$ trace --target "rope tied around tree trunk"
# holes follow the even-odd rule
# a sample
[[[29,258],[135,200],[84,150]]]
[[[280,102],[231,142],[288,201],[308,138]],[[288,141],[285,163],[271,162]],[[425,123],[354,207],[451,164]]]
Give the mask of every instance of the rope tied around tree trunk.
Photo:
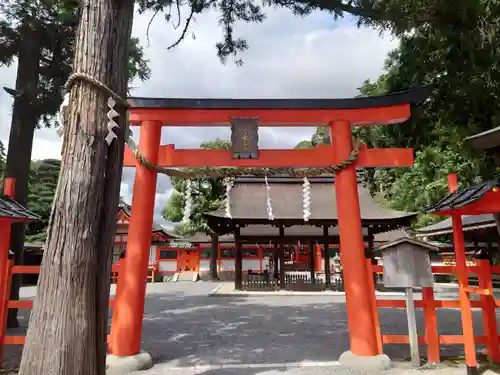
[[[110,97],[112,97],[117,103],[126,108],[131,107],[127,100],[123,98],[108,86],[96,78],[86,73],[81,72],[77,72],[71,74],[68,78],[64,86],[64,92],[69,93],[74,83],[78,81],[83,81],[89,83],[97,88]]]
[[[114,109],[117,103],[127,109],[130,107],[129,103],[123,98],[109,87],[98,79],[86,73],[80,72],[72,73],[68,78],[63,88],[65,93],[63,102],[60,107],[58,118],[60,125],[56,130],[60,138],[63,135],[64,131],[65,112],[70,103],[70,92],[74,83],[78,81],[82,81],[90,84],[95,87],[108,96],[107,105],[109,109],[107,113],[108,123],[107,125],[108,133],[105,140],[109,146],[117,136],[114,130],[120,126],[114,119],[121,115]]]
[[[191,179],[204,176],[219,178],[234,178],[240,176],[257,176],[255,177],[289,176],[302,178],[318,176],[326,174],[331,174],[347,168],[355,162],[359,156],[360,148],[362,143],[357,139],[353,139],[353,148],[349,156],[341,162],[318,168],[207,168],[201,168],[186,170],[166,167],[162,167],[153,163],[141,154],[135,142],[132,138],[133,134],[130,128],[127,126],[125,138],[126,143],[139,163],[145,166],[152,171],[172,177],[177,177],[187,179]],[[106,138],[107,143],[110,144],[113,139],[117,137],[113,130],[119,126],[114,119],[120,115],[114,108],[117,103],[126,108],[130,108],[130,104],[123,98],[102,82],[89,74],[81,72],[71,73],[64,86],[65,93],[63,102],[60,108],[59,118],[60,126],[56,129],[59,136],[62,136],[64,129],[64,111],[69,104],[70,89],[75,82],[82,81],[90,84],[109,96],[107,105],[109,109],[107,114],[108,120],[108,134]]]

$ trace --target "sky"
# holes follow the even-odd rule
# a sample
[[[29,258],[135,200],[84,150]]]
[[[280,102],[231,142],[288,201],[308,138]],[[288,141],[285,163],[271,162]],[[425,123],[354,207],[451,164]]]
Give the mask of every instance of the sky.
[[[176,29],[159,14],[150,25],[148,39],[147,30],[152,14],[135,14],[133,36],[138,37],[144,47],[152,74],[147,82],[133,82],[132,96],[195,98],[343,98],[357,95],[357,89],[367,79],[376,79],[383,71],[384,61],[388,52],[397,47],[397,40],[389,34],[380,34],[377,30],[357,27],[354,19],[348,18],[336,21],[327,13],[315,13],[305,18],[295,17],[286,9],[268,9],[266,22],[259,24],[238,24],[234,32],[248,41],[249,49],[241,55],[245,65],[237,67],[230,58],[224,66],[217,58],[215,45],[222,36],[217,12],[210,12],[197,17],[191,29],[192,33],[176,48],[168,51],[167,47],[177,39],[181,28]],[[197,148],[201,142],[218,138],[229,139],[230,133],[229,128],[203,128],[191,127],[185,128],[163,128],[162,144],[175,144],[177,148]],[[259,148],[293,148],[300,140],[310,139],[314,128],[264,128],[259,131]],[[61,142],[53,128],[36,130],[32,159],[60,158]],[[0,90],[0,140],[7,146],[9,134],[12,98]],[[158,179],[155,207],[155,219],[160,223],[170,227],[161,217],[161,213],[172,191],[170,183],[166,176],[160,175]],[[121,187],[121,195],[131,204],[135,169],[125,167]],[[11,67],[0,67],[0,86],[15,87],[16,67],[14,63]],[[141,129],[133,126],[134,138],[138,138]]]

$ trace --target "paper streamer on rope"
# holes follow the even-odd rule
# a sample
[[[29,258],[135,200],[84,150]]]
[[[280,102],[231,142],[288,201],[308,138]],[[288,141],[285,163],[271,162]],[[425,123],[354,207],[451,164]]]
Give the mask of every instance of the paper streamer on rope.
[[[115,128],[119,127],[119,125],[115,120],[116,117],[119,117],[119,113],[115,109],[116,101],[111,97],[109,97],[107,103],[109,110],[107,113],[108,122],[107,126],[108,130],[108,133],[105,139],[108,145],[117,137],[116,133],[114,131]],[[70,99],[70,94],[66,93],[64,96],[63,101],[59,108],[58,117],[59,126],[56,128],[56,132],[60,138],[64,134],[65,110],[68,108]],[[128,144],[128,138],[127,141]]]
[[[234,183],[233,179],[227,178],[225,180],[225,186],[226,190],[225,195],[225,217],[230,219],[232,218],[231,209],[230,193]]]
[[[107,124],[108,132],[108,133],[105,139],[108,145],[110,145],[113,140],[118,137],[114,131],[115,128],[119,127],[118,123],[114,120],[115,118],[119,116],[119,113],[114,109],[116,104],[116,101],[111,97],[109,97],[107,103],[109,110],[107,113],[108,121],[108,126]]]
[[[307,177],[304,177],[303,180],[302,190],[303,198],[303,221],[308,222],[311,215],[311,186],[309,181]]]
[[[192,197],[192,182],[189,178],[186,182],[185,199],[184,214],[183,219],[183,223],[189,223],[192,209],[192,202],[193,204]]]
[[[270,196],[271,190],[268,182],[268,178],[267,175],[263,178],[265,179],[266,195],[266,200],[268,216],[268,219],[272,221],[274,218],[271,200],[271,194]]]
[[[65,114],[65,110],[68,108],[70,99],[70,94],[66,93],[63,98],[63,102],[61,104],[59,108],[59,111],[57,115],[59,125],[56,129],[56,133],[60,138],[64,133],[64,124],[65,120],[64,116]]]

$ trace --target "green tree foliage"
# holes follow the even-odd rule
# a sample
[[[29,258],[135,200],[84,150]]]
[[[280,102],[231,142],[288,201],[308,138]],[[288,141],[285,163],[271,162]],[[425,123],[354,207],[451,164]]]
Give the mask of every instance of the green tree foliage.
[[[209,233],[210,231],[202,215],[203,213],[218,210],[223,208],[224,204],[225,187],[222,178],[201,177],[192,180],[192,198],[193,202],[191,219],[188,224],[181,223],[176,226],[175,230],[182,235],[189,235],[198,232],[202,232]],[[173,177],[171,180],[174,190],[163,211],[164,218],[173,222],[178,223],[182,220],[184,213],[186,184],[186,180]],[[232,146],[229,141],[218,138],[212,141],[204,142],[200,145],[200,149],[228,149]]]
[[[312,141],[306,140],[304,140],[300,142],[295,146],[295,149],[308,149],[313,148],[313,146]]]
[[[28,242],[45,241],[46,235],[46,231],[51,212],[52,204],[58,180],[61,162],[54,159],[46,159],[32,162],[30,177],[29,187],[28,208],[33,212],[41,217],[41,221],[29,224],[26,231],[26,239]]]
[[[459,10],[450,8],[449,17],[457,22],[457,27],[445,27],[450,24],[445,18],[442,23],[434,22],[416,27],[412,33],[403,34],[398,48],[389,54],[386,63],[386,71],[375,82],[365,81],[359,91],[361,96],[381,95],[427,84],[433,84],[432,96],[421,107],[413,110],[412,118],[405,124],[371,127],[359,127],[354,130],[356,136],[372,147],[409,147],[415,149],[415,165],[411,168],[374,169],[361,171],[373,194],[383,195],[396,210],[418,211],[434,203],[447,193],[447,173],[457,173],[462,184],[467,185],[482,179],[492,178],[497,169],[489,156],[475,153],[462,141],[465,137],[498,125],[500,111],[497,103],[500,92],[500,50],[499,45],[500,17],[499,6],[483,1],[466,1],[468,11],[459,16]],[[318,128],[312,139],[313,144],[330,142],[327,128]],[[426,225],[439,218],[422,215],[416,225]]]
[[[266,17],[263,7],[278,7],[290,9],[297,16],[305,16],[316,10],[328,11],[334,20],[349,14],[357,17],[359,25],[365,25],[384,30],[389,30],[398,36],[405,35],[416,28],[460,30],[464,33],[473,32],[484,37],[471,39],[482,44],[495,35],[491,27],[492,18],[499,14],[500,5],[489,0],[465,0],[458,2],[447,0],[440,1],[376,0],[267,0],[262,3],[252,0],[200,0],[196,1],[176,0],[138,0],[139,12],[145,12],[151,10],[157,14],[164,11],[166,20],[174,22],[178,26],[183,26],[178,39],[170,48],[179,44],[185,36],[190,34],[190,25],[196,16],[210,9],[216,9],[220,12],[219,21],[223,31],[222,40],[216,46],[218,54],[223,62],[231,55],[240,65],[242,61],[237,55],[249,47],[247,41],[243,38],[237,37],[234,29],[237,22],[263,22]],[[181,13],[187,8],[187,14]]]
[[[0,65],[10,65],[18,55],[22,44],[26,42],[25,28],[27,28],[32,32],[27,35],[36,35],[40,41],[40,50],[32,51],[32,57],[39,62],[40,81],[36,89],[36,101],[31,102],[30,111],[37,113],[36,117],[49,126],[53,116],[58,110],[62,100],[62,88],[72,70],[73,49],[76,29],[79,17],[79,0],[42,0],[38,1],[24,0],[19,1],[7,0],[0,3]],[[132,38],[131,42],[129,66],[129,79],[138,78],[142,80],[148,79],[150,75],[150,70],[144,57],[144,52],[137,38]]]

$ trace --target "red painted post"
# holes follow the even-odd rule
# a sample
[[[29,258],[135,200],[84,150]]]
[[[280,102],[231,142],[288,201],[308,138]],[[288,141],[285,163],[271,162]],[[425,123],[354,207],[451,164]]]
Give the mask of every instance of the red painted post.
[[[500,353],[499,346],[500,344],[498,336],[496,316],[496,309],[494,297],[491,295],[481,295],[480,297],[482,309],[484,333],[486,337],[486,347],[490,359],[496,362],[500,362]],[[478,267],[478,286],[483,289],[492,291],[493,289],[490,260],[478,260],[476,263]]]
[[[383,354],[383,344],[381,332],[378,312],[377,301],[375,293],[372,293],[372,308],[374,320],[374,324],[377,336],[377,345],[379,354]],[[371,259],[366,259],[367,266],[367,270],[369,277],[368,279],[370,284],[370,288],[375,292],[375,285],[373,275],[373,267]]]
[[[113,326],[110,344],[114,356],[133,356],[140,352],[145,297],[149,266],[149,257],[151,242],[151,237],[156,189],[157,173],[142,164],[137,163],[129,228],[127,249],[125,257],[125,264],[120,268],[121,274],[118,281],[120,292],[117,296],[113,312]],[[141,125],[139,148],[144,157],[153,163],[157,161],[159,152],[162,123],[155,121],[144,121]]]
[[[13,261],[7,260],[6,265],[7,263],[6,271],[2,280],[2,286],[0,289],[0,368],[3,360],[4,344],[7,331],[8,301],[9,303],[11,286]]]
[[[466,364],[470,373],[477,373],[477,363],[475,347],[474,332],[472,314],[471,303],[466,289],[468,286],[468,271],[466,261],[464,236],[461,215],[452,215],[453,238],[456,262],[456,268],[458,277],[460,304],[461,309],[462,327],[464,342],[464,348],[466,360]],[[448,187],[450,192],[455,192],[458,188],[458,179],[456,174],[450,174],[448,177]]]
[[[438,363],[440,362],[440,354],[439,339],[437,325],[437,318],[436,314],[434,293],[432,287],[422,288],[422,295],[424,306],[424,314],[425,336],[427,344],[427,360],[429,364]]]
[[[6,220],[0,220],[0,299],[0,365],[3,358],[3,351],[4,339],[6,331],[6,325],[8,309],[7,304],[10,297],[11,279],[10,273],[12,265],[12,262],[8,260],[9,253],[11,230],[11,222]],[[4,183],[4,195],[14,199],[15,185],[15,179],[11,178],[5,178]]]
[[[339,233],[341,249],[341,259],[343,270],[350,340],[350,349],[353,354],[359,356],[375,356],[379,354],[376,329],[374,323],[372,300],[374,291],[370,286],[368,272],[359,272],[366,269],[365,252],[362,230],[357,183],[356,165],[351,165],[335,173],[335,185]],[[351,127],[350,123],[346,121],[335,121],[330,124],[333,149],[338,160],[344,160],[348,158],[353,149]]]
[[[316,243],[314,249],[315,247],[315,271],[318,272],[322,272],[323,270],[323,259],[321,249],[321,245],[320,245]]]

